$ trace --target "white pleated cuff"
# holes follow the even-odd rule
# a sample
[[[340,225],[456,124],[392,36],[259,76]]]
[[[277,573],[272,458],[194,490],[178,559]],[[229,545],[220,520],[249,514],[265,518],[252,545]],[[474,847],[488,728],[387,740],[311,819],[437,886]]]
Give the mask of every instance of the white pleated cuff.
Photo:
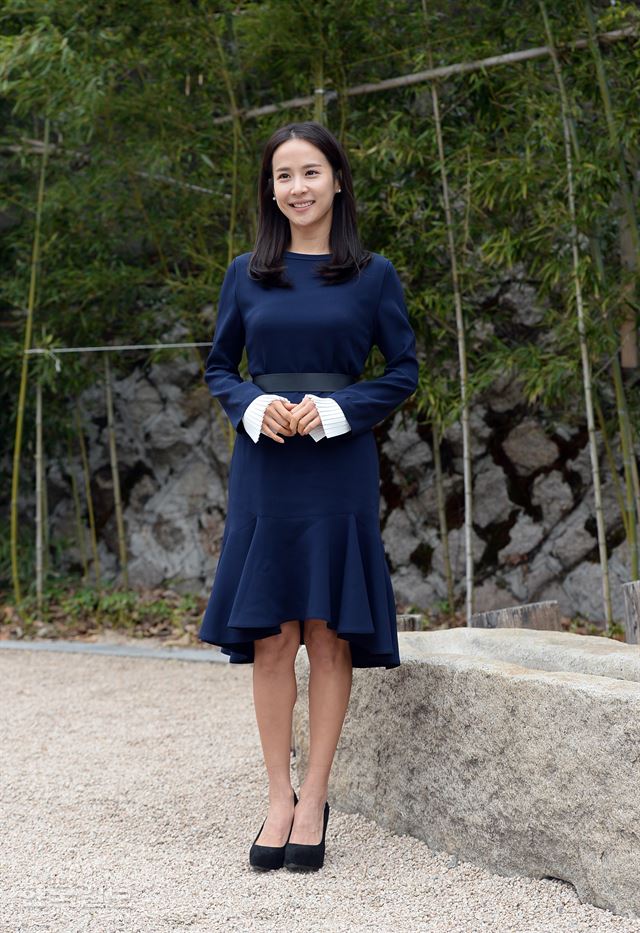
[[[335,400],[327,397],[321,397],[311,394],[307,394],[304,398],[309,398],[314,401],[321,420],[321,424],[310,431],[309,434],[316,442],[325,437],[333,437],[348,432],[351,427],[344,414],[343,410]]]
[[[261,433],[265,410],[271,402],[276,399],[280,399],[284,401],[289,401],[285,397],[275,394],[266,393],[257,397],[248,405],[243,414],[242,419],[246,432],[256,444]]]

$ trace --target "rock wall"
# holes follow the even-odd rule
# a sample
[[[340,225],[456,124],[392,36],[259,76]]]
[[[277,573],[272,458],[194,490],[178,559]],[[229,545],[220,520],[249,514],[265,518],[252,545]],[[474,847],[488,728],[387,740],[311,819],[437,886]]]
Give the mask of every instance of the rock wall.
[[[120,481],[125,510],[130,585],[139,586],[173,585],[180,591],[205,592],[212,580],[224,526],[227,475],[234,434],[225,416],[202,381],[199,362],[179,360],[133,371],[128,377],[113,382]],[[96,521],[100,531],[99,556],[103,575],[114,580],[118,575],[118,547],[104,397],[101,385],[84,393],[81,400],[89,454]],[[73,506],[67,463],[49,471],[50,501],[56,499],[52,514],[52,534],[64,535],[71,543],[63,558],[65,569],[80,570]],[[81,485],[80,464],[75,464],[76,476]]]
[[[603,618],[594,505],[587,434],[584,425],[545,424],[526,406],[515,381],[503,378],[477,401],[471,414],[476,610],[481,611],[535,600],[558,599],[562,612],[594,620]],[[182,591],[208,592],[213,580],[224,526],[227,478],[234,433],[218,403],[210,397],[197,361],[176,360],[137,370],[113,383],[118,450],[129,554],[129,580],[132,585],[170,584]],[[381,461],[381,528],[399,608],[431,609],[447,597],[439,529],[430,426],[416,423],[406,406],[376,429]],[[114,580],[118,575],[117,541],[103,389],[99,385],[82,395],[103,575]],[[451,561],[458,595],[464,592],[464,505],[461,425],[447,429],[441,446]],[[61,557],[64,570],[80,569],[68,463],[60,461],[47,468],[52,537],[70,542]],[[603,457],[604,501],[615,617],[624,618],[620,584],[628,580],[628,560],[619,510]],[[83,489],[78,462],[72,467]]]
[[[595,621],[604,619],[589,446],[586,426],[545,425],[527,409],[516,382],[505,377],[477,401],[470,417],[474,518],[472,539],[476,612],[527,602],[557,599],[562,613]],[[399,506],[384,514],[383,540],[391,564],[397,601],[422,608],[446,599],[443,552],[440,539],[430,431],[398,413],[381,447],[388,461],[386,496]],[[445,432],[442,448],[450,556],[457,594],[464,594],[464,499],[461,425],[455,424]],[[614,617],[623,620],[624,608],[621,584],[628,581],[629,557],[614,486],[602,454],[600,466]]]

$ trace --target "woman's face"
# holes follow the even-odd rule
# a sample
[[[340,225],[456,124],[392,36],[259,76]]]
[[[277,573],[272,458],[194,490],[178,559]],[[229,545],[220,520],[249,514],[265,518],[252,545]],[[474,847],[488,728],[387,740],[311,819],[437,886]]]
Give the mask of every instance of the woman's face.
[[[278,146],[273,155],[272,162],[274,192],[278,207],[289,220],[292,226],[304,232],[306,236],[320,230],[327,233],[331,225],[333,197],[340,187],[339,180],[333,178],[331,166],[322,152],[312,144],[302,139],[290,139]],[[299,208],[295,205],[306,205]]]

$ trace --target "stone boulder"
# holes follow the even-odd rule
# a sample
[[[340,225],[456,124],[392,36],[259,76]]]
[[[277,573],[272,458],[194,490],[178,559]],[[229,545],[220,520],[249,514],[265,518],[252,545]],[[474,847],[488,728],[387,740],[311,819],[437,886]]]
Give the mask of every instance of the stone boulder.
[[[640,657],[636,647],[599,637],[531,630],[458,628],[446,631],[399,633],[401,665],[393,670],[355,669],[350,703],[330,774],[329,800],[338,810],[360,813],[394,833],[415,835],[436,851],[451,853],[497,874],[561,879],[574,885],[580,900],[625,916],[640,917],[640,756]],[[295,659],[299,693],[294,710],[294,744],[299,781],[308,767],[308,654],[303,646]]]

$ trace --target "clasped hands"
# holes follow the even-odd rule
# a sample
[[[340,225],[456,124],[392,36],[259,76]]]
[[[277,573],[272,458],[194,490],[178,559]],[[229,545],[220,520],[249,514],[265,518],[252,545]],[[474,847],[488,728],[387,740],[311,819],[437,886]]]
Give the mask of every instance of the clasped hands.
[[[284,443],[284,438],[277,435],[291,436],[297,434],[306,435],[315,427],[320,425],[321,421],[315,403],[312,399],[305,398],[299,403],[277,399],[271,401],[265,410],[261,431],[279,443]]]

